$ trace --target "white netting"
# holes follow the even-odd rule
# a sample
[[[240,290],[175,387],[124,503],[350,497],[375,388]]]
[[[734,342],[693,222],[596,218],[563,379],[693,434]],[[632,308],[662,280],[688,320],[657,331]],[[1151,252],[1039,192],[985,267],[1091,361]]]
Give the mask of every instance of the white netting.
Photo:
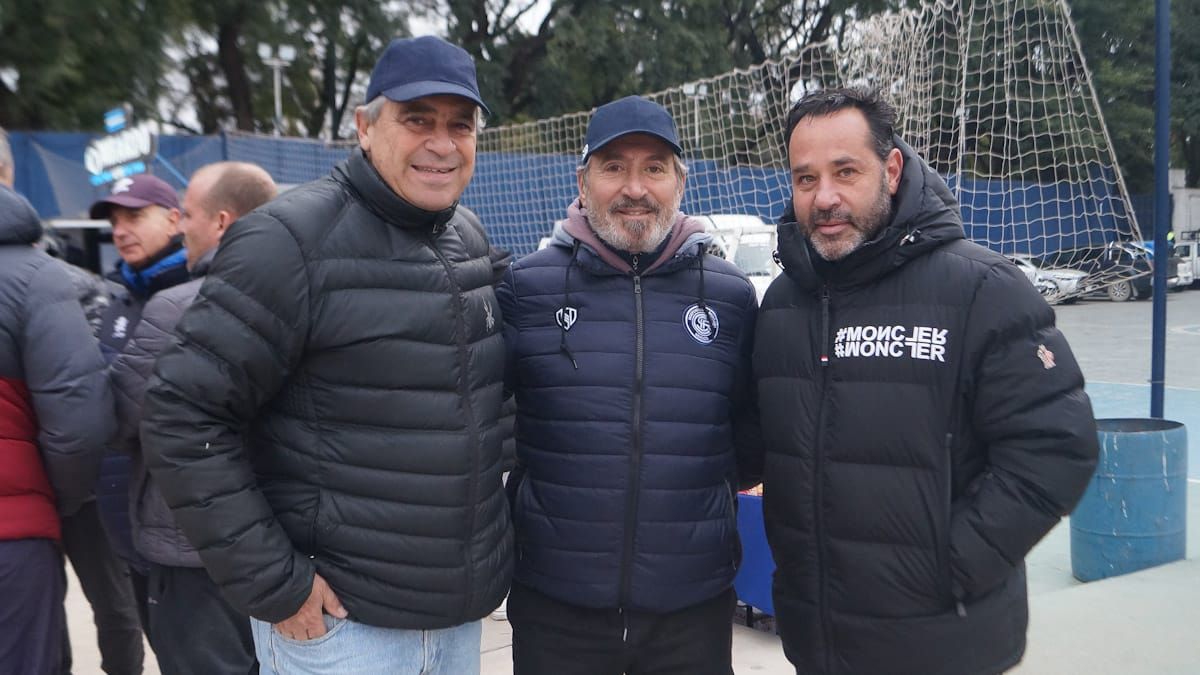
[[[673,112],[690,166],[683,210],[691,214],[749,214],[774,222],[789,195],[782,133],[790,105],[808,91],[833,85],[879,86],[900,112],[898,131],[942,174],[960,199],[968,237],[1005,254],[1027,255],[1046,267],[1077,266],[1091,273],[1086,283],[1057,287],[1058,294],[1076,295],[1089,286],[1141,274],[1149,267],[1134,265],[1136,256],[1114,254],[1115,243],[1141,239],[1064,0],[977,0],[963,3],[932,0],[918,9],[880,15],[847,25],[840,38],[814,45],[784,59],[647,95]],[[533,251],[576,195],[575,169],[589,114],[582,112],[525,124],[485,129],[480,135],[477,171],[462,201],[480,214],[495,243],[520,255]],[[282,168],[281,182],[301,182],[321,174],[347,151],[344,145],[288,144],[287,156],[266,138],[230,136],[229,157]]]

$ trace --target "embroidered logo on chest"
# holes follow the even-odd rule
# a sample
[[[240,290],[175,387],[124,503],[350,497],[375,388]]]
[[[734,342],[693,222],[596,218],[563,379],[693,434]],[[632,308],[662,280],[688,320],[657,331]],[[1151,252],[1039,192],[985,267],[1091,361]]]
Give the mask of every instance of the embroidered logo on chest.
[[[948,329],[926,326],[870,325],[866,326],[850,326],[839,329],[835,335],[834,354],[836,358],[905,358],[945,363],[948,338]]]
[[[573,307],[565,307],[560,308],[555,315],[556,323],[565,331],[569,331],[577,319],[577,309]]]
[[[712,308],[702,307],[697,303],[688,307],[685,311],[683,321],[684,327],[692,338],[700,344],[711,344],[716,338],[719,332],[719,321],[716,313]]]

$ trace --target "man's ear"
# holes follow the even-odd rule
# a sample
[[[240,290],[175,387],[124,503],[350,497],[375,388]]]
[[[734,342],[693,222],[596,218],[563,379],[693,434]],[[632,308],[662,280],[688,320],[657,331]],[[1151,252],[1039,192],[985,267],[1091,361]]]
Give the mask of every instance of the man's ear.
[[[363,150],[369,152],[369,136],[368,132],[370,125],[366,112],[365,106],[360,106],[355,109],[355,120],[356,130],[360,146]]]
[[[168,220],[171,226],[172,234],[180,234],[179,224],[181,220],[181,211],[177,208],[170,208],[167,213]]]
[[[217,229],[218,235],[223,234],[227,229],[238,217],[230,211],[226,210],[219,210],[217,213]]]
[[[896,194],[903,171],[903,157],[901,151],[897,148],[893,148],[888,154],[885,164],[885,169],[887,176],[889,193],[894,196]]]

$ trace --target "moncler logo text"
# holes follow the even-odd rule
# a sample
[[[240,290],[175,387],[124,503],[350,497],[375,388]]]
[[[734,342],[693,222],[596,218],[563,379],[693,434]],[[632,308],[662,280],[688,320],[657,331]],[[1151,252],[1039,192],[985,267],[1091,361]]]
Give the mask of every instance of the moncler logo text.
[[[835,337],[834,352],[836,358],[905,358],[930,361],[945,362],[948,330],[929,326],[871,325],[845,327],[838,330]]]

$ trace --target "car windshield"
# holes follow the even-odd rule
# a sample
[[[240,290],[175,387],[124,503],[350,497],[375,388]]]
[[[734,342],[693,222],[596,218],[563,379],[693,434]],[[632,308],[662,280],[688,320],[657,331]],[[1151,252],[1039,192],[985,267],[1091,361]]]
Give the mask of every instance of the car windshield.
[[[736,250],[734,258],[734,263],[749,276],[770,276],[773,264],[772,247],[768,245],[740,243]]]

